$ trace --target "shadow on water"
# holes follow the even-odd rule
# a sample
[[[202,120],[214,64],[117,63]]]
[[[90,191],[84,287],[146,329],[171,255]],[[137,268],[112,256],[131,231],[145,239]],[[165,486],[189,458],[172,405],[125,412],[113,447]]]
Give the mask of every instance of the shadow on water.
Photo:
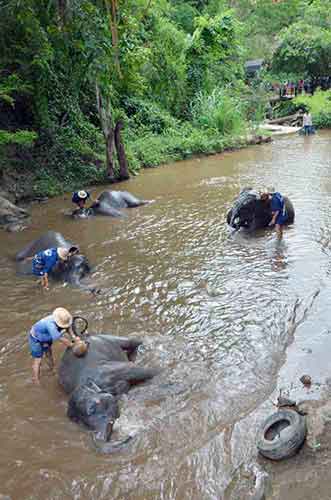
[[[278,387],[289,388],[300,396],[300,390],[294,383],[304,371],[321,381],[328,375],[331,335],[327,334],[330,317],[330,236],[329,223],[331,185],[327,166],[331,150],[330,135],[320,132],[307,148],[302,137],[282,138],[272,144],[147,171],[119,189],[127,189],[143,199],[156,199],[154,204],[128,211],[125,219],[119,220],[97,217],[92,220],[73,221],[61,212],[71,204],[67,196],[33,208],[33,228],[18,234],[1,233],[0,267],[1,271],[0,402],[2,418],[1,442],[6,454],[0,460],[1,493],[17,498],[136,499],[244,499],[252,480],[247,471],[256,458],[255,436],[258,425],[272,407],[272,400]],[[53,377],[44,372],[42,390],[35,389],[30,383],[30,362],[26,342],[27,332],[33,322],[60,305],[68,307],[76,315],[87,317],[92,331],[142,336],[146,342],[137,359],[139,365],[160,365],[163,372],[146,386],[140,386],[123,398],[121,414],[114,431],[114,439],[119,440],[129,435],[134,437],[127,449],[110,456],[96,454],[91,446],[89,434],[65,418],[66,399]],[[17,278],[10,256],[48,229],[61,230],[64,236],[79,244],[95,267],[91,279],[103,292],[96,296],[58,284],[45,294],[31,281]],[[293,200],[297,214],[295,225],[286,230],[283,242],[277,242],[273,231],[267,230],[254,235],[230,231],[225,224],[226,213],[239,190],[246,185],[255,187],[274,186]],[[61,348],[56,346],[56,356],[61,356]]]

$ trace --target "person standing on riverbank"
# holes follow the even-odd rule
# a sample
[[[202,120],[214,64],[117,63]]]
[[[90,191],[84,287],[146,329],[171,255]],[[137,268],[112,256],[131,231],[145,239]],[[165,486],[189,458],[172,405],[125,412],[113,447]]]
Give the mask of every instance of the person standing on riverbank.
[[[272,214],[272,218],[269,224],[270,227],[275,227],[278,239],[281,240],[283,235],[283,227],[285,223],[286,223],[288,219],[288,215],[286,211],[285,201],[282,195],[278,192],[271,193],[265,192],[261,194],[261,201],[270,203],[270,206]]]
[[[40,384],[40,374],[41,362],[44,355],[50,370],[54,370],[54,359],[52,349],[52,345],[54,341],[58,340],[67,347],[71,348],[76,341],[80,341],[80,338],[75,336],[71,330],[71,327],[73,319],[71,314],[65,308],[59,307],[54,310],[52,314],[43,318],[34,324],[31,329],[29,335],[29,346],[31,355],[33,359],[32,366],[32,379],[35,384]],[[69,339],[64,336],[64,332],[69,332],[71,338]]]

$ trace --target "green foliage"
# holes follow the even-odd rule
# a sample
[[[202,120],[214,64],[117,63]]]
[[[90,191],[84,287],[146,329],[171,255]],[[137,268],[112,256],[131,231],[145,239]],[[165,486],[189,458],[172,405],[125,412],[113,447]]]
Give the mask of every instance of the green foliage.
[[[3,75],[2,78],[0,72],[0,100],[8,104],[14,108],[15,102],[15,97],[14,99],[15,94],[22,93],[27,94],[31,92],[31,87],[27,84],[22,81],[19,76],[14,73],[9,75]]]
[[[145,167],[153,167],[158,165],[164,163],[190,157],[194,155],[205,154],[210,154],[223,151],[230,142],[230,138],[226,138],[211,131],[207,131],[192,127],[189,123],[184,123],[178,130],[170,130],[162,136],[149,134],[144,137],[140,138],[131,144],[132,150],[139,163]]]
[[[290,27],[283,33],[280,44],[274,55],[273,62],[273,67],[275,71],[279,70],[288,72],[292,71],[304,75],[319,76],[323,75],[331,63],[331,29],[325,29],[311,25],[303,21],[299,21]]]
[[[161,134],[168,129],[176,127],[179,123],[169,112],[162,108],[155,102],[137,98],[127,98],[124,103],[124,108],[128,118],[129,134],[134,137],[138,134],[143,135],[148,132],[152,132],[154,134]]]
[[[31,174],[35,194],[52,194],[81,185],[105,181],[105,129],[96,104],[96,87],[101,93],[108,111],[109,126],[113,127],[115,119],[121,118],[125,125],[123,136],[131,172],[137,172],[141,166],[149,166],[198,154],[207,154],[240,144],[248,129],[256,128],[266,113],[267,97],[265,82],[289,73],[302,76],[302,71],[316,72],[329,63],[330,42],[330,16],[327,0],[294,0],[275,3],[270,0],[187,0],[117,0],[116,19],[111,18],[111,0],[66,0],[59,2],[52,0],[11,0],[1,5],[0,28],[0,144],[7,158],[28,147]],[[244,83],[244,62],[248,55],[271,55],[275,48],[274,73],[248,86]],[[308,20],[312,26],[303,34],[298,31],[300,26],[307,28]],[[13,163],[4,161],[5,168],[12,168]]]
[[[299,110],[301,106],[296,102],[297,101],[293,99],[291,100],[280,101],[273,107],[274,113],[274,117],[282,117],[294,114],[295,113]]]
[[[206,92],[212,92],[214,88],[227,85],[230,83],[236,84],[237,81],[243,79],[243,58],[241,25],[234,15],[233,11],[228,10],[214,17],[207,15],[196,18],[196,28],[192,36],[188,55],[190,67],[188,76],[191,89],[193,95],[201,91]]]
[[[198,94],[192,105],[192,111],[193,123],[199,128],[213,130],[223,135],[238,135],[243,132],[247,125],[245,121],[243,109],[241,101],[232,97],[229,91],[225,91],[221,89],[216,89],[210,94]]]
[[[5,130],[0,130],[0,147],[3,146],[16,145],[25,147],[29,147],[33,146],[35,140],[37,139],[38,135],[37,133],[32,131],[22,130],[15,132],[9,132]]]
[[[313,96],[299,96],[295,99],[295,103],[298,108],[303,108],[307,109],[311,112],[313,120],[314,125],[319,128],[331,128],[331,90],[326,91],[316,91]]]
[[[280,31],[299,19],[303,10],[308,4],[308,0],[288,0],[277,2],[270,0],[234,0],[231,4],[236,10],[238,16],[243,23],[246,43],[246,56],[249,60],[258,58],[269,59],[277,45],[277,38]]]

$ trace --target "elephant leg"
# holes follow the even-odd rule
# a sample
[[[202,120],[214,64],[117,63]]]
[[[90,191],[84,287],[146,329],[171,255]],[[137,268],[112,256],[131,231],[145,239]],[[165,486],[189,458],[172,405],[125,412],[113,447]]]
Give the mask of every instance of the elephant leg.
[[[138,367],[129,362],[128,363],[120,362],[110,363],[101,367],[99,367],[97,376],[93,377],[93,381],[102,389],[113,394],[119,394],[125,392],[133,385],[143,382],[152,378],[160,372],[160,369],[150,368]]]
[[[144,342],[138,338],[132,338],[120,337],[112,336],[112,340],[113,339],[120,345],[121,349],[125,351],[128,357],[129,361],[135,361],[137,353],[138,347]]]
[[[94,213],[101,215],[116,217],[123,217],[124,215],[118,210],[105,203],[100,203],[92,206]]]
[[[122,192],[122,197],[126,204],[128,208],[134,208],[142,205],[147,203],[146,201],[142,200],[140,200],[131,194],[127,192]]]

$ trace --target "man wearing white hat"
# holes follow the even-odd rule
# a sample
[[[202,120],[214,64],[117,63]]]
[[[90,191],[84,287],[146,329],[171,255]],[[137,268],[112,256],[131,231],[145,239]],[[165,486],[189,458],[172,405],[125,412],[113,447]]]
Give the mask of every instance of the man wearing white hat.
[[[52,343],[57,340],[64,344],[67,347],[71,347],[75,345],[75,342],[80,341],[80,338],[74,335],[71,329],[73,319],[71,314],[65,308],[59,307],[54,310],[52,314],[38,321],[32,327],[29,336],[29,346],[31,355],[33,359],[32,368],[32,376],[33,382],[39,384],[40,382],[40,368],[43,355],[45,354],[47,362],[52,371],[54,367],[54,361],[52,349]],[[71,338],[70,340],[64,336],[64,332],[69,332]]]
[[[63,262],[67,261],[69,257],[78,251],[78,247],[73,247],[69,249],[62,247],[56,248],[50,248],[39,252],[33,257],[32,262],[32,273],[37,276],[41,278],[41,284],[44,289],[48,290],[49,288],[48,275],[57,264],[62,261]]]
[[[72,200],[73,203],[77,204],[80,209],[84,208],[86,202],[90,197],[90,193],[87,191],[81,190],[73,193]]]

